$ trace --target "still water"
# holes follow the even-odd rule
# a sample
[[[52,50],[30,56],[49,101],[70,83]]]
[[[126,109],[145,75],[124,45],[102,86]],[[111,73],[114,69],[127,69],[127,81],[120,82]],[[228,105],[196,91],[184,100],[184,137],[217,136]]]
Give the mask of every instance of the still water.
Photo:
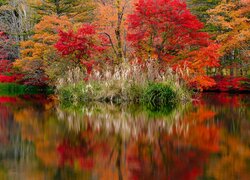
[[[16,97],[0,97],[0,179],[30,179],[34,180],[45,179],[92,179],[96,180],[103,179],[111,180],[116,179],[168,179],[172,180],[213,179],[223,180],[250,179],[250,94],[235,95],[207,93],[198,98],[193,103],[181,106],[169,112],[152,112],[142,107],[125,105],[121,106],[115,106],[111,104],[90,104],[86,106],[71,108],[59,106],[51,99],[40,95]]]

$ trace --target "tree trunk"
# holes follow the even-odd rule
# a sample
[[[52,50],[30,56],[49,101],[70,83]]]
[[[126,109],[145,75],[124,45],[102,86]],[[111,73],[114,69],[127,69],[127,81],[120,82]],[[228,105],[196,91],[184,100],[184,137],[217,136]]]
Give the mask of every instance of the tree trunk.
[[[121,6],[121,0],[117,0],[117,26],[115,31],[117,42],[117,59],[116,64],[120,64],[121,63],[123,58],[122,47],[121,29],[121,25],[123,16],[123,12]]]

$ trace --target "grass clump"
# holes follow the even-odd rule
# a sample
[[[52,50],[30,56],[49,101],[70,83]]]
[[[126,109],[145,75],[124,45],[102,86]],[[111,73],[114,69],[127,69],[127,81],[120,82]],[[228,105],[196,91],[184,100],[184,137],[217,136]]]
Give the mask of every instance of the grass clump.
[[[161,110],[165,108],[173,108],[177,103],[177,95],[171,87],[167,85],[160,83],[151,83],[153,84],[149,84],[147,88],[146,88],[142,97],[143,104],[149,109],[152,110]]]
[[[92,90],[89,89],[91,88],[84,83],[78,83],[76,84],[75,84],[64,86],[58,91],[60,99],[63,103],[70,104],[75,104],[79,102],[87,102],[93,100],[93,95],[91,95]]]

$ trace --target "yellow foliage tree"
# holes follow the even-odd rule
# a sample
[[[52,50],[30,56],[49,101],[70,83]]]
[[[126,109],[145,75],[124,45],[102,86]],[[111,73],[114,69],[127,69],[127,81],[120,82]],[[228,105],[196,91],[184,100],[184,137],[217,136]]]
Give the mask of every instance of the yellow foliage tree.
[[[231,65],[235,62],[238,63],[239,59],[242,60],[246,60],[241,62],[241,66],[246,67],[244,68],[249,68],[249,61],[250,53],[249,49],[250,35],[250,15],[249,17],[250,11],[250,0],[243,0],[239,1],[225,1],[215,8],[209,11],[210,18],[209,23],[213,24],[219,28],[216,35],[216,40],[222,45],[221,50],[224,54],[226,59],[232,60],[228,63]]]
[[[26,41],[22,41],[20,44],[21,51],[20,52],[20,59],[16,60],[14,64],[15,67],[20,69],[24,72],[29,72],[29,74],[33,74],[32,78],[38,77],[36,78],[39,79],[39,76],[43,74],[47,66],[57,60],[57,52],[54,46],[58,39],[59,38],[57,34],[59,29],[71,29],[73,25],[66,16],[59,17],[55,16],[44,16],[42,20],[36,25],[34,30],[35,32],[34,36],[30,40]]]

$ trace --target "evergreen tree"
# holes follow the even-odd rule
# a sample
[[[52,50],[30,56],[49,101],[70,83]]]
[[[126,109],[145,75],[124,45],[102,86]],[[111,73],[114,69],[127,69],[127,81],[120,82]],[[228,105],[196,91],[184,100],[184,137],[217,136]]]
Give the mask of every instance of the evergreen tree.
[[[199,19],[201,21],[204,23],[208,20],[209,16],[207,11],[210,9],[212,9],[216,6],[221,2],[223,1],[221,0],[187,0],[187,3],[189,7],[193,14],[195,14]]]
[[[45,15],[50,15],[65,16],[65,15],[74,20],[79,22],[90,21],[93,17],[94,3],[90,0],[41,0],[33,4],[33,7],[37,10],[38,14],[42,16]]]
[[[222,2],[224,0],[187,0],[187,3],[189,8],[193,14],[197,16],[200,21],[204,23],[204,31],[211,33],[216,33],[219,29],[220,28],[214,25],[206,22],[208,21],[210,17],[208,12],[209,10],[214,8]]]

